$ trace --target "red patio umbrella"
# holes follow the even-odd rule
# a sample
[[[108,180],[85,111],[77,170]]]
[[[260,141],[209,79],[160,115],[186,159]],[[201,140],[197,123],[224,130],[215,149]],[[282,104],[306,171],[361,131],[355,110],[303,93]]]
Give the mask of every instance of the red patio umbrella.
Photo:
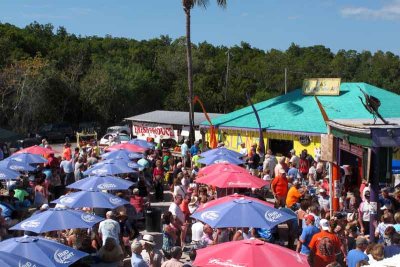
[[[24,149],[18,151],[15,153],[28,153],[40,155],[51,154],[57,152],[53,150],[48,148],[42,147],[37,145],[33,145],[35,146],[28,147]]]
[[[127,150],[131,152],[137,152],[141,153],[146,151],[146,149],[140,146],[132,144],[126,143],[122,143],[124,144],[118,144],[111,146],[107,148],[106,147],[106,151],[113,151],[123,149]]]
[[[214,173],[218,173],[222,171],[227,171],[229,170],[241,172],[246,172],[247,174],[247,170],[245,168],[229,163],[223,162],[225,163],[218,163],[207,166],[200,169],[198,175],[199,177],[205,175],[211,174]]]
[[[269,184],[265,181],[248,173],[245,169],[241,168],[243,170],[237,170],[230,168],[224,168],[216,172],[212,172],[208,174],[204,174],[196,179],[196,183],[200,183],[215,186],[219,188],[261,188]]]
[[[237,267],[249,267],[272,266],[288,266],[292,267],[309,266],[306,256],[281,246],[268,243],[255,239],[248,240],[234,241],[220,244],[197,250],[197,255],[193,265],[200,267],[226,266]]]

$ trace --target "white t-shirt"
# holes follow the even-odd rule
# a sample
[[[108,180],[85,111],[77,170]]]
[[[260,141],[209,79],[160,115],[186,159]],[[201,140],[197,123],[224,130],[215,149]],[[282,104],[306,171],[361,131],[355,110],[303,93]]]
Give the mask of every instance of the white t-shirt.
[[[359,211],[361,212],[362,216],[362,221],[370,221],[370,215],[373,208],[371,204],[372,203],[366,202],[368,201],[364,201],[360,204]]]
[[[192,231],[192,241],[198,242],[199,240],[200,242],[203,235],[203,230],[204,224],[202,222],[198,221],[197,222],[193,224],[191,229]]]
[[[172,214],[173,215],[180,221],[182,222],[180,223],[184,223],[185,221],[185,216],[181,209],[180,208],[177,204],[173,202],[173,204],[172,202],[169,208],[169,210]]]
[[[107,219],[101,222],[100,222],[98,231],[101,235],[102,237],[103,245],[105,245],[105,242],[108,237],[114,238],[116,241],[118,245],[119,243],[120,226],[119,223],[116,221],[111,219]]]
[[[174,186],[174,194],[173,192],[174,197],[177,195],[181,195],[182,197],[183,198],[184,198],[186,194],[185,189],[186,188],[182,185],[178,185]]]

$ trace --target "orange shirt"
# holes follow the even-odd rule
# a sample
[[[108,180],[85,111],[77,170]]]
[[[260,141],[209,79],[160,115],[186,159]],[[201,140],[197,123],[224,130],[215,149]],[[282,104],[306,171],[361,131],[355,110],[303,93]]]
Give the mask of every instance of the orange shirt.
[[[66,147],[65,149],[64,147],[63,154],[64,155],[62,155],[65,159],[69,161],[70,159],[71,161],[71,151],[70,147]]]
[[[281,176],[276,176],[272,181],[271,186],[273,190],[277,196],[284,197],[287,195],[288,191],[288,181],[286,177],[284,178]]]
[[[324,267],[330,263],[334,262],[336,260],[336,256],[340,251],[341,243],[339,239],[336,235],[331,233],[327,231],[321,231],[313,236],[309,244],[309,248],[314,254],[313,263],[314,261],[314,267]]]
[[[289,209],[291,207],[296,203],[297,203],[302,195],[296,187],[297,186],[293,186],[289,189],[286,200],[286,205]]]

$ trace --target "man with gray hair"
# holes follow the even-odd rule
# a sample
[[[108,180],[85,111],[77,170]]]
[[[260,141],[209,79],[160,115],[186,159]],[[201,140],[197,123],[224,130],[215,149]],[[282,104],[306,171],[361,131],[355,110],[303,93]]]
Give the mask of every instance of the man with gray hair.
[[[142,249],[143,251],[142,245],[141,243],[136,241],[137,242],[133,242],[131,246],[132,253],[131,262],[131,266],[134,267],[149,267],[149,266],[143,259],[141,255]],[[150,256],[150,261],[152,261],[152,259]]]
[[[366,255],[364,251],[365,251],[368,245],[368,241],[366,238],[362,237],[358,237],[356,240],[356,248],[349,251],[347,257],[347,261],[348,267],[356,267],[360,261],[368,261],[369,257]]]
[[[98,232],[103,242],[103,247],[105,244],[105,240],[109,237],[114,238],[117,244],[120,244],[120,239],[121,241],[120,234],[121,234],[120,227],[119,223],[115,220],[115,216],[113,212],[114,211],[108,211],[106,214],[106,220],[100,222]]]
[[[169,260],[164,262],[161,266],[162,267],[182,267],[183,265],[183,263],[179,261],[182,255],[182,251],[181,247],[175,246],[176,247],[172,247],[171,252],[171,259]]]

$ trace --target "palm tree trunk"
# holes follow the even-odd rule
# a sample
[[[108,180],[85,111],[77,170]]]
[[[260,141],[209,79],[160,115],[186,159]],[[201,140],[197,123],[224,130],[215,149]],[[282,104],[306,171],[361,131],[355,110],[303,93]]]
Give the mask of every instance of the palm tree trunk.
[[[183,1],[184,5],[184,9],[186,16],[186,49],[187,53],[188,85],[189,93],[188,97],[189,107],[189,122],[190,126],[189,137],[190,142],[193,144],[195,140],[194,124],[194,120],[193,97],[193,77],[192,62],[191,39],[191,7],[185,6],[185,1]]]

